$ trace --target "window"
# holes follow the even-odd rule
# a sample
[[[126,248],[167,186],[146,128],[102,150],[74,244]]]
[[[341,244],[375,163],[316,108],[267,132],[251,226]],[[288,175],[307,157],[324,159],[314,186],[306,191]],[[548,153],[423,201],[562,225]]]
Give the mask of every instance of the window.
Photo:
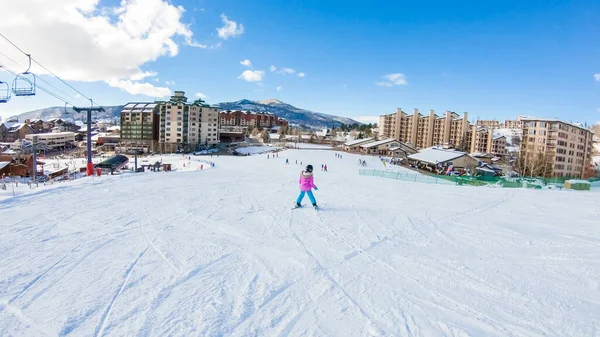
[[[166,136],[169,137],[170,137],[170,133],[166,133]]]
[[[536,122],[530,122],[529,125],[529,127],[536,127]]]
[[[182,124],[183,123],[179,122],[178,121],[177,126],[181,126]]]
[[[182,117],[177,117],[177,120],[180,121],[182,120]]]
[[[542,128],[546,128],[546,123],[544,122],[540,122],[539,127]]]
[[[177,131],[180,131],[178,132],[182,131],[182,128],[177,128]]]

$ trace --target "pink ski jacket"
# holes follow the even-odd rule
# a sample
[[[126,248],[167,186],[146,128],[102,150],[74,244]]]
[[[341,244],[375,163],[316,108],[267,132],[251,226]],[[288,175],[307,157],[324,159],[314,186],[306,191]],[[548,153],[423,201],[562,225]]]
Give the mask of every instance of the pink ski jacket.
[[[300,190],[305,192],[309,191],[313,188],[317,188],[316,187],[314,183],[314,178],[312,173],[310,172],[303,171],[300,176],[299,180]]]

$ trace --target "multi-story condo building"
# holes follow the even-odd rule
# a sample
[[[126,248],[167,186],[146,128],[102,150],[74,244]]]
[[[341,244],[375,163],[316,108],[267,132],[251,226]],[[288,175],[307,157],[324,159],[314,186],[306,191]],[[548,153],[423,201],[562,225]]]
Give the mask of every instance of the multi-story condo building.
[[[521,129],[522,127],[522,123],[520,119],[524,117],[520,116],[519,119],[515,120],[506,120],[502,123],[499,122],[501,121],[495,120],[478,120],[477,122],[477,126],[485,127],[486,128],[498,128],[517,129]]]
[[[453,112],[447,111],[444,116],[437,116],[433,110],[430,110],[429,115],[423,115],[419,113],[418,108],[414,110],[413,114],[407,114],[399,107],[396,113],[380,116],[380,131],[379,136],[382,138],[393,138],[405,143],[407,143],[418,149],[430,147],[436,145],[443,145],[448,144],[457,146],[466,141],[466,137],[470,127],[468,120],[468,114],[464,113],[462,118],[457,114]]]
[[[0,142],[13,142],[19,139],[25,139],[26,135],[31,134],[35,132],[27,123],[22,123],[9,121],[7,122],[0,123]]]
[[[511,129],[521,129],[523,124],[521,120],[519,119],[522,117],[520,117],[516,120],[505,120],[503,126],[504,128]]]
[[[219,109],[205,104],[203,100],[197,100],[193,103],[189,104],[184,91],[175,91],[169,102],[158,102],[160,119],[159,132],[159,142],[163,151],[171,152],[177,149],[183,149],[192,150],[202,145],[213,145],[219,143]]]
[[[120,114],[120,141],[121,147],[128,149],[133,149],[152,152],[158,147],[159,133],[159,103],[137,103],[133,102],[125,105]]]
[[[492,128],[473,125],[467,135],[467,143],[469,147],[469,152],[473,153],[474,152],[485,153],[500,157],[507,155],[506,145],[507,146],[506,136],[496,135],[495,136]]]
[[[527,171],[536,171],[532,168],[539,162],[544,161],[539,164],[544,166],[542,174],[546,176],[584,178],[584,173],[587,165],[591,162],[593,135],[592,131],[578,125],[554,119],[544,119],[529,117],[521,118],[523,125],[523,133],[521,145],[521,156]]]
[[[70,146],[74,146],[75,140],[75,132],[50,132],[52,133],[29,134],[24,137],[28,140],[33,141],[35,137],[39,143],[43,143],[50,149],[64,149]]]
[[[255,127],[261,129],[288,125],[288,121],[282,118],[277,117],[274,114],[261,112],[239,111],[240,110],[233,111],[227,110],[229,111],[221,111],[220,113],[221,127],[225,129],[229,129]]]
[[[479,126],[487,128],[500,128],[501,126],[500,122],[497,120],[477,120],[477,121],[476,125]]]

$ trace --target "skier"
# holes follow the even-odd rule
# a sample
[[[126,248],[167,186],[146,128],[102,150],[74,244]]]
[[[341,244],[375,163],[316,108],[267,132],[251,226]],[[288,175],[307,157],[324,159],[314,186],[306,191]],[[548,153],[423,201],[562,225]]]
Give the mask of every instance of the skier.
[[[289,164],[289,161],[286,157],[286,162],[284,163]]]
[[[314,183],[313,170],[313,165],[307,165],[306,170],[302,171],[299,179],[299,183],[300,193],[296,201],[296,207],[302,207],[301,203],[305,195],[308,194],[309,199],[315,209],[317,209],[317,204],[311,189],[318,190],[317,185],[316,187]]]
[[[324,165],[324,171],[327,172],[327,165]]]
[[[322,164],[321,169],[322,172],[324,168],[324,164]]]

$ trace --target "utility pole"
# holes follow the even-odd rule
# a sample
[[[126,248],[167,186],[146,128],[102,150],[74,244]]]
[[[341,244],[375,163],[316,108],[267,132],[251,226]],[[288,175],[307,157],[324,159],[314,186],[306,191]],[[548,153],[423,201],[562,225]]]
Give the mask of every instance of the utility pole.
[[[32,142],[33,162],[33,183],[36,183],[37,181],[37,151],[36,144],[37,146],[38,136],[36,135],[35,134],[32,138]]]
[[[87,108],[83,108],[73,107],[73,110],[77,112],[87,112],[87,161],[86,172],[87,176],[94,175],[94,170],[92,160],[92,156],[91,133],[91,126],[92,112],[96,112],[105,111],[102,107],[92,107]]]

